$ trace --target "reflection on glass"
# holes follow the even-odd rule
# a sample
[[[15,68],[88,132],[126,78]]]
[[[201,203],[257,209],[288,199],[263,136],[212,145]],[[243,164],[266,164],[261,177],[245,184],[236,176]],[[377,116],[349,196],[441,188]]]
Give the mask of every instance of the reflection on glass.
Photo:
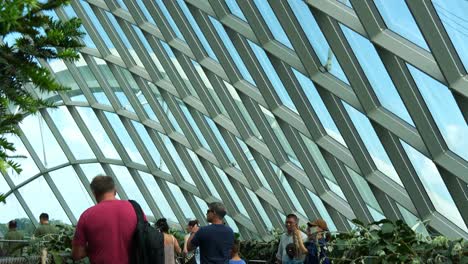
[[[450,149],[464,159],[468,161],[468,140],[460,140],[468,134],[468,127],[466,122],[452,94],[447,87],[411,65],[407,64],[408,67],[420,91],[422,96],[434,119],[445,141]]]
[[[342,145],[347,146],[343,138],[321,98],[312,81],[307,77],[293,68],[291,68],[296,77],[300,84],[302,89],[306,95],[307,98],[321,122],[327,133],[329,135],[342,144]]]
[[[132,161],[142,164],[146,164],[145,163],[143,159],[130,136],[129,135],[125,127],[122,123],[122,122],[116,114],[108,112],[104,112],[112,127],[126,151]]]
[[[271,7],[267,1],[255,0],[254,1],[254,2],[268,27],[276,40],[277,40],[291,49],[293,49],[292,45],[282,27]]]
[[[253,85],[255,86],[255,83],[252,77],[246,67],[244,63],[233,44],[223,26],[220,22],[210,16],[210,20],[214,27],[217,32],[217,33],[230,55],[230,56],[236,65],[237,66],[237,70],[241,73],[244,79],[249,82]]]
[[[408,123],[414,126],[413,122],[402,101],[376,50],[370,41],[342,24],[340,26],[364,72],[381,104],[386,108]]]
[[[100,149],[103,153],[106,158],[120,159],[120,157],[111,141],[94,112],[91,108],[83,107],[76,107],[79,113],[84,122],[88,127],[93,129],[91,134],[95,140]]]
[[[397,203],[397,206],[401,213],[406,223],[415,231],[424,235],[425,236],[429,236],[429,234],[426,228],[424,223],[418,218],[401,205]]]
[[[177,219],[174,213],[165,196],[162,192],[160,188],[153,175],[143,172],[139,172],[152,197],[154,201],[158,207],[161,213],[165,214],[161,216],[156,216],[159,217],[164,217],[174,222],[177,222]]]
[[[468,232],[468,230],[455,204],[434,163],[412,147],[401,140],[400,141],[403,146],[427,193],[432,201],[434,206],[441,214],[454,223],[466,232]]]
[[[296,113],[298,113],[296,108],[279,77],[271,62],[267,56],[264,50],[257,45],[250,41],[248,42],[264,71],[276,92],[278,96],[283,103],[283,104]]]
[[[433,0],[432,3],[437,12],[442,23],[454,46],[457,51],[460,58],[466,69],[468,69],[468,45],[465,44],[468,42],[468,20],[466,14],[466,10],[468,10],[468,1],[449,1]]]
[[[249,188],[245,188],[247,192],[255,207],[255,211],[256,209],[260,215],[261,219],[265,223],[267,230],[269,230],[273,229],[273,225],[265,211],[259,199],[255,193],[251,190]]]
[[[404,0],[384,1],[386,0],[375,0],[374,2],[382,17],[387,25],[388,28],[399,34],[403,37],[425,49],[429,51],[429,48],[426,43],[417,25]]]
[[[80,159],[95,158],[95,156],[90,148],[88,143],[84,137],[65,106],[62,106],[56,109],[47,109],[49,114],[63,137],[68,146],[71,150],[75,157],[75,158]]]
[[[31,182],[19,189],[20,194],[24,199],[29,208],[32,212],[35,218],[38,219],[40,214],[45,212],[49,214],[50,220],[58,220],[64,223],[71,224],[69,219],[63,210],[60,204],[50,188],[43,177],[40,177]]]
[[[31,131],[36,131],[36,133],[25,133],[26,137],[27,137],[29,142],[45,167],[49,168],[68,162],[66,157],[54,136],[53,135],[45,121],[40,114],[34,115],[35,116],[30,115],[24,119],[20,126],[21,130],[26,132]]]
[[[75,171],[72,166],[68,166],[62,169],[50,172],[50,176],[59,190],[68,206],[71,210],[76,218],[78,219],[83,212],[94,204],[90,197],[88,193],[79,179]]]
[[[297,18],[302,28],[313,48],[319,58],[321,63],[325,68],[329,72],[333,75],[338,78],[345,83],[350,84],[346,77],[339,63],[333,53],[315,19],[308,6],[304,1],[288,0],[289,4]]]
[[[370,154],[375,164],[379,170],[396,182],[402,186],[402,183],[389,158],[370,122],[367,117],[362,114],[351,106],[344,102],[343,101],[344,106],[361,138]]]

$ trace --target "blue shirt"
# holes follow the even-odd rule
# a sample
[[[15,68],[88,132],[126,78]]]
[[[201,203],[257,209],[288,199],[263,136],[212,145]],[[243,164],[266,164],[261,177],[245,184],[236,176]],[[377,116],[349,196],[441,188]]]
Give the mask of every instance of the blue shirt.
[[[229,227],[222,224],[212,224],[212,225],[201,227],[191,240],[192,247],[200,247],[200,260],[202,264],[228,264],[230,257],[230,252],[232,248],[234,241],[234,235],[233,230]]]
[[[246,262],[242,259],[238,260],[229,260],[229,264],[246,264]]]

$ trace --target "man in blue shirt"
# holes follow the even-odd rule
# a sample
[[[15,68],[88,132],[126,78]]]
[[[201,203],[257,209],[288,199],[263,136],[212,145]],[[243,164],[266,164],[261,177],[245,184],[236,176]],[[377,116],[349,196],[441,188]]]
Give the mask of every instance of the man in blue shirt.
[[[230,252],[234,242],[234,235],[233,230],[229,227],[224,225],[224,216],[227,214],[223,204],[215,202],[210,204],[206,214],[207,220],[211,225],[199,228],[198,226],[192,229],[192,233],[187,242],[189,252],[199,246],[200,252],[200,260],[202,264],[225,264],[229,263],[230,256]]]

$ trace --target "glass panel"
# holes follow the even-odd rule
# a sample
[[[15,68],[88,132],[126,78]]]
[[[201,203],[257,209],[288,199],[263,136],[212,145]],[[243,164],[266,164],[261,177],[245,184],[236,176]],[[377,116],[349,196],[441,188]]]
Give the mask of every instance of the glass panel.
[[[204,136],[192,116],[184,102],[178,99],[176,99],[177,102],[183,113],[190,125],[190,127],[195,133],[199,141],[203,147],[211,151],[211,149],[208,144]]]
[[[195,185],[195,184],[189,173],[186,168],[184,163],[181,159],[172,142],[167,136],[158,132],[159,135],[163,141],[166,148],[169,152],[173,160],[177,165],[177,167],[181,174],[184,180],[193,185]]]
[[[210,20],[218,34],[221,40],[228,52],[229,52],[230,56],[236,65],[238,70],[246,81],[250,82],[251,84],[255,86],[255,83],[252,77],[246,67],[244,63],[233,44],[223,26],[220,22],[210,16]]]
[[[149,83],[151,89],[159,103],[164,113],[165,113],[174,129],[179,133],[183,135],[185,135],[184,134],[181,128],[175,118],[172,112],[163,98],[158,89],[157,87],[152,84]]]
[[[275,118],[275,117],[270,111],[265,108],[261,106],[260,107],[266,118],[276,136],[277,139],[281,145],[288,156],[290,161],[291,161],[295,164],[300,168],[302,169],[302,165],[301,165],[286,138],[278,123]]]
[[[126,194],[127,194],[128,198],[137,201],[140,205],[147,216],[151,216],[153,214],[142,194],[140,190],[136,184],[132,176],[126,167],[114,165],[110,165],[116,177],[123,189]]]
[[[247,192],[255,207],[255,211],[256,209],[260,215],[261,218],[265,224],[268,230],[269,230],[273,229],[273,225],[265,211],[259,199],[255,193],[251,190],[247,188],[245,188]]]
[[[313,48],[319,58],[321,63],[325,68],[329,72],[336,77],[345,83],[350,84],[346,77],[339,63],[333,53],[327,41],[317,23],[311,11],[307,5],[304,1],[288,0],[289,4],[297,18],[302,28]]]
[[[421,94],[449,148],[454,152],[464,159],[468,161],[468,140],[460,140],[468,134],[468,127],[458,106],[452,94],[445,85],[442,84],[435,80],[411,65],[407,64],[410,71],[418,87]]]
[[[68,146],[71,150],[75,158],[79,159],[96,158],[91,149],[88,143],[82,134],[71,115],[65,106],[62,106],[56,109],[47,109],[47,110],[51,117],[64,139]]]
[[[143,33],[141,29],[133,25],[132,26],[137,35],[139,39],[143,45],[145,49],[149,54],[154,63],[164,79],[168,80],[168,77],[165,70],[157,57]]]
[[[80,26],[80,31],[86,32],[85,33],[84,37],[83,35],[83,40],[86,47],[96,49],[96,46],[91,38],[88,33],[84,26]],[[71,5],[65,5],[67,6],[62,7],[65,12],[68,19],[70,19],[76,17],[78,17],[77,16]]]
[[[377,52],[371,42],[357,33],[347,27],[340,24],[340,26],[352,49],[369,81],[377,97],[383,106],[408,123],[414,126],[414,124],[401,99],[380,58]]]
[[[261,182],[264,187],[271,191],[273,191],[272,190],[262,171],[260,169],[257,163],[246,144],[238,138],[236,137],[238,143],[241,147],[245,155],[247,160],[248,160],[256,173],[256,175]],[[250,177],[248,174],[247,177]]]
[[[228,114],[224,106],[220,100],[211,83],[203,70],[203,69],[200,64],[193,60],[191,60],[191,61],[200,77],[215,103],[216,103],[217,109],[221,111],[221,113],[227,116],[228,116]]]
[[[196,154],[192,151],[188,149],[188,152],[200,175],[202,176],[202,180],[203,180],[210,191],[212,195],[221,200],[221,198],[217,190],[213,184],[210,178],[202,165],[200,160]]]
[[[375,0],[374,2],[382,17],[387,25],[388,28],[394,31],[399,34],[403,37],[420,46],[430,52],[430,50],[425,41],[417,25],[404,0],[391,1],[379,0]]]
[[[146,129],[142,124],[135,121],[132,121],[132,123],[140,137],[143,142],[144,146],[145,146],[152,158],[158,168],[161,169],[164,167],[166,167],[162,158],[161,157],[159,152],[155,145],[151,139]]]
[[[302,139],[303,140],[305,145],[313,159],[316,165],[319,169],[322,175],[336,184],[336,180],[328,165],[318,147],[314,142],[302,134],[300,134]]]
[[[14,155],[23,156],[26,158],[16,158],[12,160],[19,164],[22,170],[21,174],[17,174],[12,168],[7,169],[8,174],[15,185],[19,184],[40,172],[36,165],[32,159],[30,154],[23,144],[21,140],[17,136],[6,135],[6,138],[9,142],[13,143],[16,150],[14,153],[7,151],[7,155]],[[42,153],[37,153],[37,155],[41,155]],[[25,119],[31,118],[30,116]]]
[[[156,23],[153,18],[151,14],[150,14],[142,0],[136,0],[136,2],[143,14],[147,21],[156,26]]]
[[[425,236],[429,236],[429,234],[426,228],[424,223],[418,218],[401,205],[397,203],[397,205],[406,223],[415,231]]]
[[[131,160],[138,163],[145,164],[144,160],[143,159],[133,141],[129,135],[125,127],[122,123],[118,116],[116,114],[108,112],[104,112],[112,127],[114,131],[117,135],[121,143],[125,149]]]
[[[80,164],[80,166],[89,182],[91,182],[94,177],[98,175],[106,175],[101,165],[97,163],[91,163],[87,164]]]
[[[91,21],[91,24],[95,27],[97,32],[99,32],[99,35],[106,45],[106,47],[101,47],[103,48],[107,48],[113,55],[118,56],[120,56],[119,55],[113,43],[112,42],[96,16],[88,3],[84,1],[79,1],[82,6],[85,12],[88,16]]]
[[[369,207],[375,210],[380,214],[382,214],[383,213],[381,208],[366,180],[359,174],[347,167],[346,168],[346,169],[351,177],[351,178],[358,190],[360,195],[368,206]],[[377,220],[381,220],[379,219],[374,219]]]
[[[237,0],[226,0],[226,3],[231,13],[241,19],[247,22],[247,20],[244,15],[237,2]]]
[[[468,1],[448,1],[434,0],[432,2],[446,31],[450,38],[454,46],[457,51],[460,58],[466,69],[468,69],[468,45],[465,44],[468,42],[468,21],[466,17],[466,11],[468,8]]]
[[[68,162],[66,157],[58,143],[43,118],[41,114],[26,117],[20,125],[21,131],[26,132],[25,135],[43,164],[46,168],[50,168]],[[26,133],[32,131],[37,131],[39,126],[39,133]]]
[[[283,187],[291,201],[297,210],[304,215],[306,215],[306,214],[295,194],[292,189],[288,181],[287,177],[286,177],[281,169],[271,162],[270,163],[270,164],[275,172],[276,175],[279,179]]]
[[[94,205],[94,204],[88,193],[79,179],[75,171],[72,166],[68,166],[64,168],[59,170],[53,171],[49,173],[52,179],[62,195],[64,199],[76,218],[78,219],[83,212],[88,208]]]
[[[181,40],[185,41],[185,39],[176,24],[169,12],[165,6],[162,0],[157,0],[155,1],[160,8],[167,21],[171,27],[174,33],[176,34],[177,38],[181,39]]]
[[[321,199],[316,195],[310,191],[308,189],[308,193],[312,200],[315,206],[319,212],[321,216],[327,223],[329,230],[333,232],[333,231],[337,231],[337,229],[325,206]]]
[[[15,219],[17,222],[17,229],[21,231],[25,236],[25,238],[31,237],[35,230],[35,228],[14,194],[12,194],[6,198],[6,203],[0,203],[0,211],[2,212],[0,215],[0,223],[5,225],[5,230],[1,230],[6,232],[6,226],[9,221]]]
[[[128,9],[123,0],[116,0],[119,6],[125,10],[128,11]]]
[[[228,215],[226,215],[225,218],[224,218],[231,229],[233,229],[234,232],[238,233],[239,231],[238,227],[234,220]]]
[[[91,134],[106,158],[120,159],[120,157],[111,141],[94,112],[91,108],[83,107],[76,107],[79,113],[84,122],[90,130],[92,127],[92,132]]]
[[[184,215],[186,219],[195,219],[195,216],[192,210],[184,196],[181,190],[178,186],[173,184],[169,182],[167,182],[168,186],[175,198],[178,204],[181,208]],[[181,223],[182,225],[185,223]]]
[[[44,212],[49,214],[51,222],[55,219],[64,223],[70,224],[70,221],[57,200],[55,196],[43,177],[41,177],[18,189],[21,195],[32,212],[36,219],[39,219],[39,215]]]
[[[248,218],[250,218],[243,204],[234,188],[231,183],[227,175],[221,170],[216,167],[214,167],[227,190],[229,195],[234,203],[234,205],[238,208],[239,212]]]
[[[4,194],[10,190],[11,189],[7,183],[2,173],[0,173],[0,194]]]
[[[93,73],[88,66],[86,62],[82,57],[81,59],[76,62],[75,63],[75,67],[76,66],[80,74],[83,78],[87,86],[93,94],[98,103],[104,104],[110,106],[111,104],[100,85],[97,81]],[[101,65],[106,65],[106,62],[103,60],[95,58],[96,64],[97,62],[98,67],[101,67]]]
[[[396,182],[402,186],[403,185],[388,156],[372,126],[368,118],[355,109],[343,101],[344,106],[350,117],[354,125],[371,156],[375,164],[379,170]]]
[[[346,197],[341,189],[341,188],[337,183],[330,180],[326,178],[325,177],[325,182],[326,180],[328,187],[329,185],[330,190],[336,194],[344,200],[347,201]]]
[[[216,61],[218,61],[218,60],[211,47],[205,37],[203,33],[189,10],[187,6],[183,0],[177,0],[177,2],[185,16],[187,18],[190,25],[194,31],[199,40],[203,46],[209,57],[210,57]]]
[[[343,138],[331,116],[321,98],[312,81],[307,77],[301,73],[292,68],[293,72],[300,84],[302,89],[306,95],[309,102],[313,108],[321,123],[326,131],[328,135],[332,137],[343,145],[347,146]]]
[[[252,133],[262,141],[262,137],[259,131],[251,117],[244,105],[236,90],[231,84],[224,81],[223,81],[230,94],[238,108],[242,116],[251,130]]]
[[[127,61],[123,62],[127,64],[132,64],[137,63],[135,64],[141,67],[145,67],[141,61],[134,50],[128,39],[114,16],[110,13],[105,11],[107,17],[110,21],[113,27],[117,33],[121,42],[124,44],[134,61],[133,62]]]
[[[262,16],[266,24],[270,30],[274,38],[291,49],[293,49],[292,45],[282,27],[276,16],[267,1],[255,0],[254,1],[254,2]]]
[[[156,217],[164,217],[174,222],[178,222],[178,221],[174,213],[165,196],[162,192],[158,184],[154,178],[154,176],[150,174],[142,172],[139,172],[153,199],[156,203],[161,212],[165,215]]]
[[[218,141],[219,145],[221,146],[230,162],[230,163],[240,170],[240,168],[237,163],[233,155],[228,146],[217,127],[213,120],[205,116],[204,117]]]
[[[285,88],[277,73],[266,54],[264,50],[257,45],[248,40],[249,44],[256,56],[264,71],[276,92],[277,95],[283,103],[286,106],[294,112],[298,113],[296,108]]]
[[[468,230],[455,204],[434,163],[409,145],[400,140],[423,185],[432,201],[435,209],[466,232],[468,232]]]
[[[196,201],[202,212],[206,212],[208,210],[208,206],[206,202],[203,200],[196,196],[194,196]]]

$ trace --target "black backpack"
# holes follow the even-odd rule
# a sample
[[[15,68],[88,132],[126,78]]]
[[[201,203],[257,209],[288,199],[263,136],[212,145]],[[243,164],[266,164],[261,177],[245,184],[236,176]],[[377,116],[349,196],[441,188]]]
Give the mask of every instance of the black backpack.
[[[153,227],[145,220],[144,221],[143,212],[139,204],[136,201],[130,200],[129,201],[133,206],[137,216],[137,224],[135,232],[133,238],[133,247],[131,261],[132,264],[164,264],[164,238],[163,233]]]

